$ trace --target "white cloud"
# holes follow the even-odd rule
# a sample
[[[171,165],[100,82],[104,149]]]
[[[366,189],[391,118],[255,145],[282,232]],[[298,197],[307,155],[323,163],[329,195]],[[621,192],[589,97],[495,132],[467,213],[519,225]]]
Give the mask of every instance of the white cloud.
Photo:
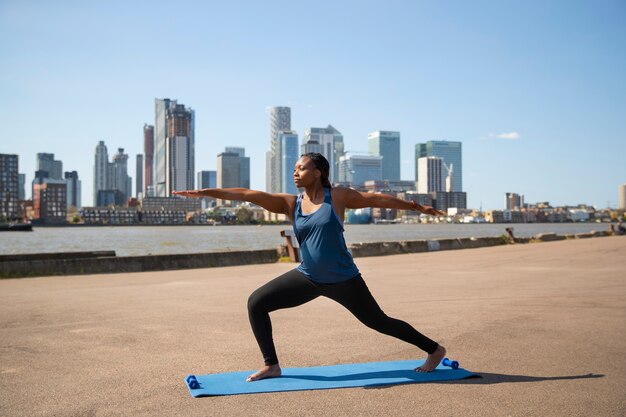
[[[510,132],[508,132],[497,134],[489,133],[489,138],[501,139],[510,140],[517,140],[521,138],[521,136],[518,132],[514,131]]]

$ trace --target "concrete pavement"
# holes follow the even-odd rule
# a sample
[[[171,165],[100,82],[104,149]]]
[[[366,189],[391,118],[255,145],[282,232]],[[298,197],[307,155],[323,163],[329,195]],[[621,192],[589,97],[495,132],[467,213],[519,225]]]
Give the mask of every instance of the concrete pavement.
[[[414,384],[375,389],[341,389],[193,399],[184,384],[185,375],[257,369],[262,359],[247,320],[246,304],[249,293],[266,281],[292,268],[295,264],[272,264],[174,271],[0,280],[0,416],[191,416],[392,415],[397,416],[504,415],[623,416],[626,412],[626,238],[620,237],[590,239],[356,259],[364,278],[386,314],[405,320],[448,348],[449,356],[460,361],[462,367],[481,374],[484,378],[442,383]],[[290,367],[419,358],[425,355],[407,344],[365,328],[342,307],[324,298],[302,306],[273,313],[274,334],[282,366]]]

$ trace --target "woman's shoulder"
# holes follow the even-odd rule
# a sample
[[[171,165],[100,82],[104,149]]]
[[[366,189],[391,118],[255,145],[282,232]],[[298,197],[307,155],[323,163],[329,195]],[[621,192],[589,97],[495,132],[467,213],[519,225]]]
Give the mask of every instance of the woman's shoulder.
[[[337,200],[344,200],[346,195],[351,191],[352,191],[352,189],[342,186],[339,186],[331,188],[330,193],[331,191],[331,197],[334,201]]]

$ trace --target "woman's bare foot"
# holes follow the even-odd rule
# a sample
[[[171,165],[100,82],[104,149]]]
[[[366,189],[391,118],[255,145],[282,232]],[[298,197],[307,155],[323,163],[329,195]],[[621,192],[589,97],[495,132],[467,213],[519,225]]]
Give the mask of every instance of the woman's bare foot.
[[[442,361],[446,354],[446,350],[443,346],[439,345],[436,350],[436,351],[428,355],[427,359],[424,364],[414,370],[417,372],[432,372]]]
[[[267,378],[277,377],[281,376],[281,370],[280,365],[277,364],[273,365],[265,366],[255,373],[249,376],[245,381],[249,382],[255,381]]]

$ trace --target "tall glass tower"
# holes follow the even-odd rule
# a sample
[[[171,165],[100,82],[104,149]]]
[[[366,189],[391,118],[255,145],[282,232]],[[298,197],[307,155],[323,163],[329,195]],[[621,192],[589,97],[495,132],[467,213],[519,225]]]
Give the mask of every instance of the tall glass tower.
[[[428,141],[425,143],[417,143],[415,146],[415,179],[419,184],[420,178],[418,167],[418,162],[419,158],[428,157],[439,157],[443,159],[444,169],[443,176],[446,177],[451,168],[453,172],[452,179],[452,192],[460,192],[463,190],[462,183],[462,143],[453,141]]]
[[[98,192],[109,189],[108,172],[109,160],[108,151],[104,141],[100,141],[96,147],[95,152],[94,171],[93,206],[97,206],[98,198]]]
[[[266,183],[269,187],[268,192],[279,192],[281,175],[280,168],[281,166],[279,145],[277,136],[280,131],[291,131],[291,109],[288,107],[281,107],[279,106],[270,108],[270,150],[266,160],[266,174],[267,178]]]
[[[417,185],[417,192],[421,194],[426,194],[432,192],[439,192],[444,191],[443,160],[441,157],[422,157],[417,160],[418,170],[420,179]]]
[[[382,180],[400,180],[400,170],[401,166],[400,153],[400,132],[388,131],[376,131],[368,134],[368,148],[369,154],[376,156],[382,156]]]
[[[178,190],[193,189],[195,180],[195,141],[194,137],[195,127],[195,112],[181,104],[177,104],[177,100],[161,99],[155,99],[154,153],[153,166],[153,182],[155,197],[169,197],[173,191]]]
[[[144,178],[143,190],[137,190],[137,193],[142,192],[146,196],[151,196],[153,192],[153,182],[154,136],[154,126],[146,124],[144,124],[143,132],[144,136],[144,165],[145,163],[143,179]]]
[[[62,162],[54,159],[54,154],[46,153],[37,153],[37,171],[44,171],[48,172],[48,178],[58,180],[63,179],[63,175]]]
[[[344,155],[344,148],[343,135],[330,124],[325,128],[319,128],[313,127],[305,130],[304,144],[301,147],[302,153],[315,152],[321,153],[329,162],[330,166],[330,182],[337,182],[339,175],[339,158]]]
[[[362,186],[365,181],[372,180],[379,181],[383,179],[382,177],[383,157],[371,155],[355,155],[347,154],[339,158],[339,182],[353,186]]]
[[[280,163],[280,174],[277,192],[293,194],[297,194],[298,190],[295,186],[293,179],[293,171],[296,163],[299,157],[298,150],[299,146],[299,142],[297,133],[293,131],[280,131],[277,135],[278,146],[281,152],[276,156]]]

